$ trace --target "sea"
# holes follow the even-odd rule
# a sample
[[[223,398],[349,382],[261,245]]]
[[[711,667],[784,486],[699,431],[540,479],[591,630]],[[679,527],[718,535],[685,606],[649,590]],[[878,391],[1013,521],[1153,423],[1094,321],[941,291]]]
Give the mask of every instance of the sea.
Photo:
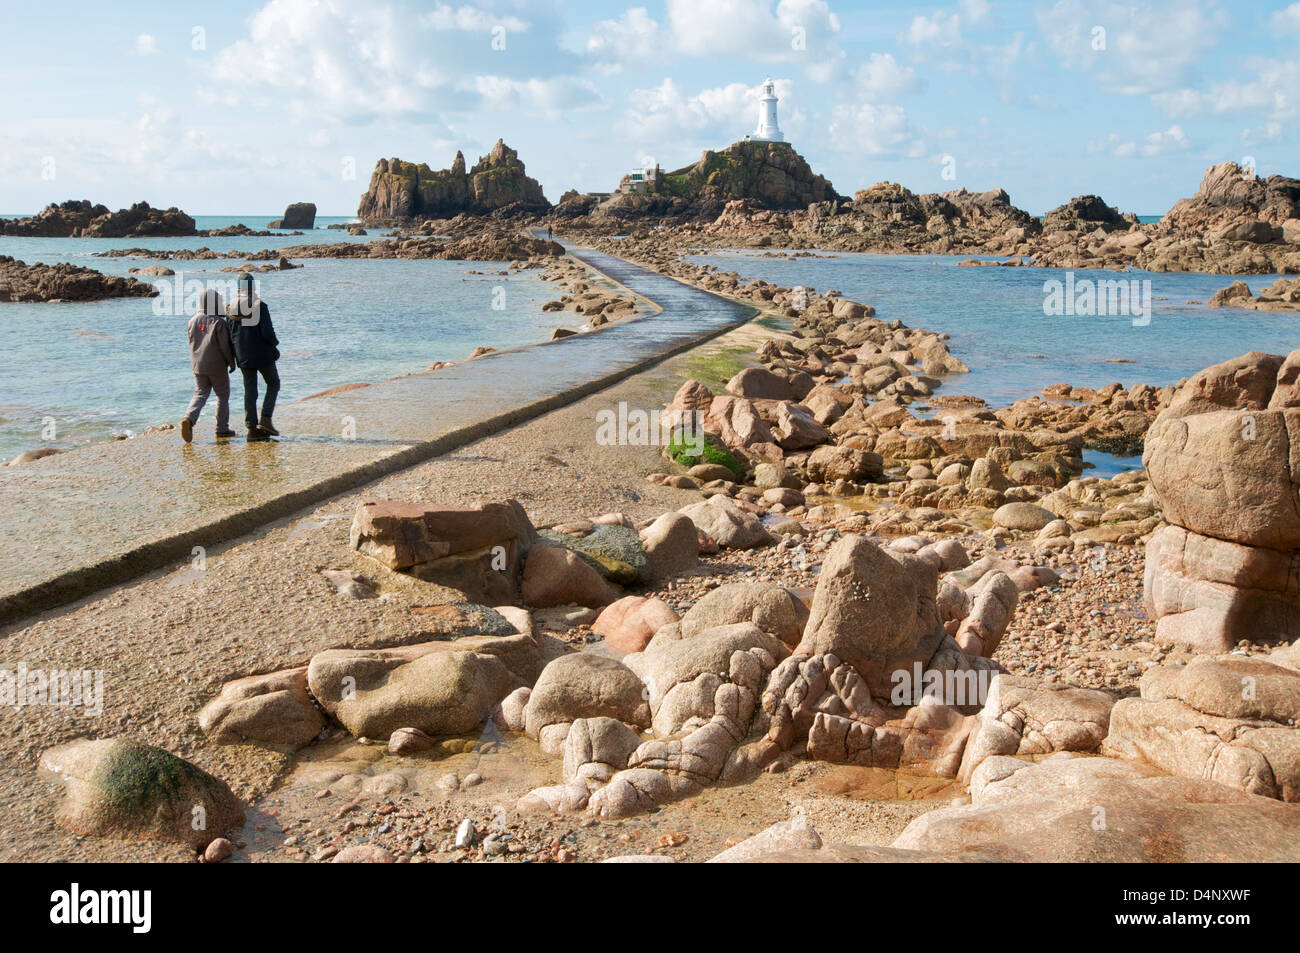
[[[7,303],[0,311],[0,462],[39,446],[69,447],[139,432],[151,425],[179,422],[193,389],[185,330],[200,288],[215,287],[225,297],[236,276],[219,270],[242,260],[168,261],[146,257],[102,258],[94,254],[113,248],[198,249],[255,251],[305,243],[362,242],[382,237],[379,229],[362,238],[326,226],[354,221],[349,217],[317,217],[315,229],[298,236],[286,231],[273,237],[84,239],[0,237],[0,252],[31,264],[69,262],[110,274],[126,275],[129,269],[164,263],[178,274],[147,279],[164,293],[158,298],[125,298],[83,303]],[[580,328],[583,319],[569,312],[542,313],[541,304],[558,296],[556,285],[541,280],[537,271],[506,272],[508,263],[426,260],[298,259],[301,268],[255,275],[281,343],[282,403],[345,384],[376,381],[423,370],[433,362],[463,360],[480,344],[502,349],[545,340],[555,327]],[[273,216],[195,216],[198,229],[217,229],[239,223],[264,231]],[[241,386],[235,384],[233,420],[242,419]]]
[[[1278,279],[1278,275],[1225,276],[1216,274],[1131,272],[1013,267],[960,267],[970,256],[900,255],[812,252],[817,257],[769,257],[770,250],[711,251],[687,260],[779,285],[825,292],[831,289],[874,307],[878,317],[950,335],[949,349],[972,369],[970,373],[947,376],[938,394],[973,394],[997,408],[1040,393],[1055,382],[1094,388],[1117,382],[1127,388],[1143,382],[1157,387],[1175,383],[1208,366],[1253,350],[1284,354],[1300,347],[1300,314],[1206,307],[1209,297],[1235,280],[1244,280],[1254,294]],[[1136,306],[1147,296],[1148,313],[1070,313],[1052,313],[1055,288],[1106,290],[1108,281],[1124,281],[1137,292],[1129,301]],[[1094,465],[1092,475],[1104,476],[1137,466],[1141,460],[1090,453],[1084,458]]]
[[[874,306],[879,317],[950,334],[950,349],[973,370],[947,379],[941,393],[974,394],[996,407],[1040,393],[1045,385],[1172,384],[1206,366],[1254,349],[1286,354],[1300,345],[1300,315],[1205,307],[1204,302],[1233,276],[1001,267],[958,267],[969,256],[889,255],[812,252],[815,257],[771,258],[772,250],[714,250],[690,260],[786,286],[837,291]],[[316,229],[299,237],[286,233],[269,238],[31,239],[0,237],[0,252],[31,263],[68,261],[113,274],[165,263],[178,274],[148,279],[166,293],[159,299],[116,299],[90,303],[0,305],[0,460],[38,446],[70,447],[180,420],[192,390],[185,331],[197,287],[231,285],[234,277],[219,270],[240,260],[162,262],[148,257],[102,258],[93,254],[112,248],[259,250],[304,243],[368,241],[381,236],[379,230],[361,238],[327,226],[353,220],[318,216]],[[567,312],[543,313],[540,306],[558,292],[532,272],[506,273],[506,263],[414,260],[299,259],[300,269],[257,275],[281,342],[282,401],[291,401],[329,388],[421,371],[435,361],[464,359],[478,345],[506,348],[544,340],[555,326],[579,327],[582,319]],[[1115,281],[1135,282],[1135,306],[1146,294],[1147,314],[1051,313],[1051,284]],[[241,223],[264,230],[272,216],[197,216],[201,230]],[[1246,276],[1244,280],[1256,293],[1279,276]],[[1132,465],[1134,461],[1102,461],[1108,468]]]

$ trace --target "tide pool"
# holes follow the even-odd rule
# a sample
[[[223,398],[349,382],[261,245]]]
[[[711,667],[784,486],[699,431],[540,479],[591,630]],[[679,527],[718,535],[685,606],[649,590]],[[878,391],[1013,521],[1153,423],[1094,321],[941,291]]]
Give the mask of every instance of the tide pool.
[[[950,348],[973,372],[946,377],[941,393],[976,395],[997,407],[1040,393],[1047,384],[1065,382],[1077,386],[1099,387],[1117,381],[1127,387],[1140,383],[1169,385],[1207,366],[1253,350],[1285,354],[1300,346],[1300,315],[1207,307],[1203,303],[1236,276],[1075,270],[1075,281],[1150,281],[1151,315],[1145,325],[1128,316],[1045,315],[1045,282],[1066,282],[1065,270],[1024,267],[957,267],[967,256],[932,256],[817,253],[828,257],[786,259],[764,258],[751,251],[725,251],[693,256],[688,260],[785,286],[803,286],[822,292],[833,289],[876,308],[878,318],[951,335]],[[1241,277],[1255,293],[1275,281],[1277,275]]]

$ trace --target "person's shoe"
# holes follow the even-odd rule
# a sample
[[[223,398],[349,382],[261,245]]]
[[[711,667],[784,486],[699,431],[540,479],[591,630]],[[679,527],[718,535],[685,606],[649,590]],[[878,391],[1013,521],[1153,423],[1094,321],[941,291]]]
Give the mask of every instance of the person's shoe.
[[[254,426],[249,428],[247,438],[248,442],[262,442],[269,441],[270,435],[262,430],[258,427]]]
[[[183,418],[180,425],[181,437],[186,444],[192,442],[193,436],[193,422],[188,418]]]
[[[263,416],[258,424],[258,429],[271,436],[279,436],[280,432],[273,426],[271,418]]]
[[[214,433],[217,438],[231,438],[237,436],[237,433],[231,429],[228,428],[224,430],[218,430]]]

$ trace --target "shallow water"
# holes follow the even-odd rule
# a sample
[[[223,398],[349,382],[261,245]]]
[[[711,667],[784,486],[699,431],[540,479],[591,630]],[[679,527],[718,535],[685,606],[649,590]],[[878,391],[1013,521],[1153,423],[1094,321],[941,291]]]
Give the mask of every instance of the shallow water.
[[[185,334],[194,288],[215,282],[221,291],[236,277],[219,269],[240,263],[239,259],[167,262],[146,258],[99,258],[93,253],[115,248],[243,250],[251,252],[293,244],[372,240],[381,236],[377,229],[364,238],[322,227],[348,218],[325,218],[312,233],[256,238],[70,239],[0,237],[0,253],[31,263],[64,261],[118,275],[153,264],[167,264],[177,276],[146,279],[169,292],[165,298],[58,304],[4,304],[0,313],[0,460],[37,446],[68,447],[180,419],[193,389]],[[464,359],[478,344],[504,348],[544,340],[555,326],[579,327],[582,319],[568,312],[543,314],[540,304],[558,295],[558,289],[532,272],[500,274],[507,263],[443,261],[301,259],[302,268],[256,276],[281,341],[282,403],[355,381],[375,381],[422,370],[435,361]],[[218,228],[240,221],[255,229],[265,228],[268,217],[198,217],[198,228]],[[234,420],[241,419],[242,384],[233,384]],[[52,420],[54,440],[45,439]]]
[[[1285,354],[1300,346],[1300,315],[1203,306],[1213,293],[1236,280],[1236,276],[1076,270],[1075,279],[1151,281],[1150,324],[1135,326],[1132,316],[1049,316],[1044,314],[1044,282],[1066,280],[1064,270],[1021,267],[957,267],[967,256],[940,256],[819,253],[830,257],[783,259],[758,257],[756,252],[724,251],[692,256],[689,260],[789,287],[801,285],[823,292],[832,288],[875,307],[878,317],[951,335],[950,350],[972,368],[972,374],[949,376],[941,393],[974,394],[996,407],[1037,394],[1048,384],[1066,382],[1076,386],[1100,387],[1110,383],[1169,385],[1207,366],[1254,349]],[[1255,293],[1275,281],[1276,275],[1242,277]]]

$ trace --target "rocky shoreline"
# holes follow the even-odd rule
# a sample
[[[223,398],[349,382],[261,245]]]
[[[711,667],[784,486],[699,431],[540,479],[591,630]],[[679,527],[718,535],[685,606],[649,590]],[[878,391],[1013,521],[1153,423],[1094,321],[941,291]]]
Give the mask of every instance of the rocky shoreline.
[[[1003,409],[948,391],[965,368],[940,333],[908,328],[836,293],[803,293],[680,262],[657,241],[621,240],[608,247],[786,320],[789,331],[731,332],[749,354],[721,342],[577,405],[319,508],[323,535],[271,530],[228,550],[234,577],[277,561],[267,594],[229,593],[263,628],[291,611],[312,645],[266,656],[240,636],[200,651],[235,652],[194,691],[167,704],[169,731],[148,738],[197,763],[216,816],[233,818],[231,797],[257,801],[254,819],[198,840],[175,829],[164,802],[148,835],[168,857],[335,861],[812,860],[876,859],[1095,860],[1296,859],[1300,687],[1290,595],[1278,588],[1267,631],[1249,610],[1276,574],[1266,568],[1300,542],[1290,523],[1240,524],[1230,554],[1214,514],[1270,511],[1279,484],[1294,489],[1284,434],[1300,356],[1245,355],[1171,387],[1057,388]],[[162,577],[140,582],[135,600],[89,599],[69,617],[34,621],[9,633],[18,648],[44,645],[66,625],[122,626],[172,585]],[[665,420],[677,439],[663,444],[595,445],[573,434],[614,402],[631,400]],[[115,838],[139,829],[137,816],[111,816],[112,792],[74,784],[57,822],[120,855]],[[189,772],[151,749],[79,745],[48,755],[45,769],[87,780],[111,757],[162,773]],[[1149,470],[1102,480],[1081,475],[1083,447],[1145,443]],[[1234,472],[1232,502],[1210,498],[1178,468],[1209,455]],[[1068,818],[1099,799],[1113,807],[1110,838],[1072,838]],[[898,672],[984,687],[972,697],[898,693]],[[1259,428],[1248,457],[1206,427],[1238,431],[1243,413]],[[719,819],[755,805],[759,790],[774,804],[755,813],[761,828]],[[190,645],[186,626],[146,622],[154,637]],[[1268,686],[1256,704],[1233,696],[1242,674]],[[1198,534],[1203,543],[1178,543],[1181,562],[1170,563],[1171,533]],[[1244,614],[1221,608],[1223,585],[1235,585]],[[552,265],[577,302],[582,276]],[[851,790],[870,791],[871,813],[852,809]],[[926,792],[900,813],[896,795],[905,788]],[[267,600],[297,592],[294,610]]]
[[[64,263],[49,265],[41,263],[29,265],[10,256],[0,256],[0,303],[35,302],[56,303],[70,301],[88,301],[126,297],[155,297],[159,293],[152,285],[131,277],[109,276],[95,270]]]
[[[1076,197],[1038,219],[1015,207],[1004,190],[972,194],[963,190],[918,196],[896,183],[881,183],[857,192],[852,200],[825,201],[792,211],[771,208],[752,198],[731,199],[714,218],[683,221],[679,218],[630,217],[592,212],[564,217],[561,205],[554,214],[567,234],[590,239],[623,231],[634,237],[648,237],[652,228],[666,240],[702,248],[792,248],[894,254],[948,254],[1001,256],[1004,264],[1060,268],[1263,274],[1300,272],[1300,181],[1277,175],[1261,179],[1231,161],[1208,169],[1197,193],[1176,203],[1158,223],[1141,224],[1134,215],[1123,215],[1096,196]]]

